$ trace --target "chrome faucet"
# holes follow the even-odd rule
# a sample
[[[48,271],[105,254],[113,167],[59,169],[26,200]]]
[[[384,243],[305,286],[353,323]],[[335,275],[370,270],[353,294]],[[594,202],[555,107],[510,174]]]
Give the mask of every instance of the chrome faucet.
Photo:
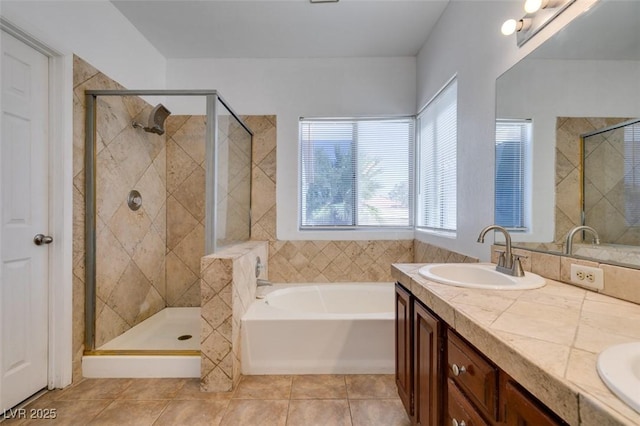
[[[593,243],[599,245],[600,241],[599,236],[596,230],[589,226],[583,225],[581,226],[577,226],[571,229],[569,233],[567,234],[565,247],[564,254],[569,255],[573,254],[572,253],[573,239],[576,233],[580,231],[588,231],[593,234],[594,238],[593,239]]]
[[[265,279],[257,279],[257,287],[270,286],[273,284],[269,281]]]
[[[508,231],[504,227],[497,225],[489,225],[481,230],[480,234],[477,240],[478,243],[484,243],[484,238],[487,233],[492,230],[496,230],[502,232],[505,237],[505,252],[501,253],[496,268],[497,271],[505,274],[517,277],[521,277],[525,275],[520,260],[521,256],[515,255],[512,252],[512,246],[511,237]]]

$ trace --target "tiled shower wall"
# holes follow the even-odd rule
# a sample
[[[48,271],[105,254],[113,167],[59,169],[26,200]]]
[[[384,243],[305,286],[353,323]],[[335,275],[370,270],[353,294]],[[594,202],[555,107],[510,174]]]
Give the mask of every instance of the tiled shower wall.
[[[556,202],[555,213],[555,234],[554,241],[549,243],[518,243],[518,246],[535,249],[554,251],[562,251],[564,240],[568,232],[574,227],[582,224],[581,213],[581,135],[590,132],[623,122],[629,118],[576,117],[558,117],[556,121],[556,131],[555,198]],[[605,164],[606,148],[613,148],[610,146],[605,146],[602,151],[601,165]],[[581,235],[577,234],[574,241],[577,242],[581,241]]]
[[[205,178],[204,160],[205,156],[205,116],[170,116],[166,122],[167,150],[167,253],[166,257],[167,293],[167,306],[200,306],[200,258],[204,256]]]
[[[165,307],[165,277],[163,268],[166,242],[165,223],[166,176],[165,169],[165,138],[143,132],[130,126],[133,120],[145,122],[151,107],[138,97],[100,97],[97,107],[97,171],[96,175],[97,205],[97,252],[96,259],[97,277],[96,338],[98,346]],[[85,249],[84,244],[85,191],[84,172],[85,105],[84,90],[89,89],[125,89],[78,57],[74,57],[74,128],[73,145],[74,204],[73,271],[73,376],[76,381],[81,375],[81,359],[84,349],[84,278]],[[143,207],[135,212],[127,207],[126,200],[130,189],[138,189],[143,195]]]
[[[171,117],[166,123],[166,134],[161,136],[133,128],[131,121],[146,123],[151,106],[138,97],[98,97],[97,118],[97,273],[97,306],[96,341],[97,347],[167,306],[200,306],[200,259],[204,253],[204,233],[202,223],[204,215],[204,170],[201,164],[204,158],[204,133],[200,134],[204,117]],[[84,349],[84,262],[85,258],[84,233],[84,142],[85,105],[84,90],[89,89],[126,89],[78,57],[74,57],[74,126],[73,173],[74,177],[73,298],[73,353],[74,381],[81,376],[81,359]],[[137,189],[142,195],[143,205],[138,211],[130,211],[125,203],[130,189]]]

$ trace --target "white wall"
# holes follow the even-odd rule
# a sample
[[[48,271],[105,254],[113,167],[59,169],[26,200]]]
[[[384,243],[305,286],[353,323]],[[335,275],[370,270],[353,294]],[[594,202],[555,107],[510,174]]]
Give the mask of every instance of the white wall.
[[[513,234],[515,241],[550,242],[554,240],[555,188],[555,133],[557,117],[637,117],[640,110],[640,85],[638,81],[640,74],[640,61],[555,60],[525,59],[509,70],[498,81],[497,115],[501,118],[529,118],[533,120],[533,197],[532,233],[524,235]]]
[[[300,117],[324,117],[410,115],[415,114],[416,90],[416,57],[397,58],[299,59],[222,59],[168,60],[167,88],[183,88],[216,89],[238,114],[277,114],[277,235],[279,239],[392,239],[413,238],[413,232],[303,232],[298,231],[297,205],[298,195],[298,121]],[[172,108],[179,114],[198,113],[199,109],[185,100],[179,104],[173,101]]]
[[[103,0],[71,1],[25,1],[1,0],[0,5],[0,13],[2,17],[40,41],[64,55],[76,54],[107,75],[129,89],[163,89],[165,85],[166,67],[166,60],[109,1]]]
[[[500,34],[501,23],[510,18],[521,18],[524,14],[522,9],[523,1],[451,1],[417,57],[418,91],[417,108],[424,106],[453,74],[458,76],[458,226],[456,238],[449,238],[420,231],[415,232],[417,239],[485,260],[490,258],[489,243],[478,244],[476,240],[481,229],[485,226],[493,223],[494,209],[494,150],[495,128],[495,82],[497,77],[593,3],[593,0],[578,0],[519,50],[514,36],[506,37]]]

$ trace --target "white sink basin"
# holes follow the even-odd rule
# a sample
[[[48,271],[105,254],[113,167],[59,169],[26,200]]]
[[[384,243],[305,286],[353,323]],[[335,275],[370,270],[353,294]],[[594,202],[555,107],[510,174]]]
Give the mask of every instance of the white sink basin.
[[[514,277],[499,272],[495,270],[496,265],[489,263],[449,263],[447,264],[429,264],[419,269],[419,274],[428,279],[444,284],[462,287],[501,290],[518,290],[533,289],[543,287],[546,283],[545,279],[538,275],[526,271],[524,277]]]
[[[623,401],[635,410],[640,413],[640,342],[633,342],[612,346],[606,349],[599,354],[597,362],[597,370],[600,377],[611,391]]]

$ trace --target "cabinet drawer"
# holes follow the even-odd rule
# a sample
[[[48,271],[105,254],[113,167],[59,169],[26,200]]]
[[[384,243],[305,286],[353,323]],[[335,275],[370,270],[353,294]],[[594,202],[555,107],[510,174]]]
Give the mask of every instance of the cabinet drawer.
[[[445,424],[449,425],[482,426],[489,426],[490,424],[485,421],[477,410],[472,405],[462,393],[451,379],[448,379],[447,384],[448,391],[447,406],[447,416]]]
[[[504,386],[505,414],[505,422],[507,426],[556,426],[565,425],[567,424],[534,398],[512,381],[507,380]]]
[[[469,344],[449,329],[448,334],[447,355],[448,377],[452,379],[475,405],[488,417],[492,420],[497,420],[497,394],[498,370]]]

